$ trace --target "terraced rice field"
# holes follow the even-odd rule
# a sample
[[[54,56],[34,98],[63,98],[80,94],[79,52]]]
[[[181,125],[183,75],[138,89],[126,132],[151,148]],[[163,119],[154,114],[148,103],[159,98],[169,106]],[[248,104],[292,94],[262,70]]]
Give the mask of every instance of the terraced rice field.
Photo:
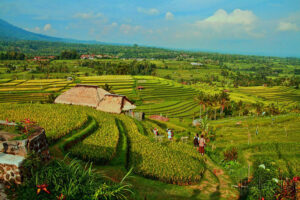
[[[193,118],[194,114],[199,113],[199,107],[197,103],[194,98],[199,92],[197,89],[164,79],[159,78],[147,77],[140,77],[136,76],[138,86],[143,86],[144,88],[143,90],[137,91],[137,95],[144,103],[136,109],[143,112],[144,112],[148,115],[161,115],[166,116],[170,118],[175,118],[184,117]]]
[[[127,75],[121,76],[116,76],[108,75],[103,76],[79,77],[77,80],[82,84],[102,86],[109,83],[114,93],[124,95],[134,101],[138,101],[137,111],[145,112],[146,115],[162,115],[171,118],[187,118],[191,119],[198,116],[200,108],[198,103],[194,100],[200,90],[212,94],[220,92],[220,90],[208,85],[201,84],[190,86],[180,84],[170,80],[151,76],[131,76]],[[60,79],[26,80],[13,80],[3,79],[0,83],[0,103],[10,102],[12,103],[37,102],[46,101],[49,95],[53,93],[57,95],[75,86],[77,83]],[[289,105],[300,101],[300,94],[298,90],[284,87],[240,87],[230,91],[231,98],[236,101],[241,100],[252,103],[259,101],[267,104],[280,102],[278,103]],[[144,90],[137,90],[136,86],[143,86]]]
[[[254,87],[241,87],[237,89],[234,89],[234,93],[246,94],[246,95],[259,99],[263,101],[267,101],[277,103],[277,102],[288,103],[295,103],[300,101],[300,94],[299,90],[297,90],[290,88],[279,86],[273,87],[269,87],[258,86]]]
[[[197,113],[199,109],[197,104],[193,97],[197,95],[198,91],[197,89],[164,79],[150,76],[109,76],[79,77],[78,79],[80,84],[84,84],[102,86],[106,84],[111,85],[113,93],[124,95],[133,100],[138,100],[143,101],[136,111],[141,111],[146,113],[146,115],[160,114],[170,118],[179,117],[185,117],[192,118]],[[44,79],[42,80],[5,80],[0,83],[0,103],[4,103],[9,102],[14,103],[37,102],[46,101],[49,95],[53,93],[57,95],[75,86],[74,82],[61,79]],[[141,91],[136,90],[136,86],[143,86],[145,89]]]
[[[239,117],[214,121],[210,122],[211,126],[217,129],[217,138],[214,146],[219,152],[231,146],[236,146],[239,150],[239,161],[244,164],[244,170],[240,177],[245,176],[248,174],[247,165],[259,157],[267,157],[274,160],[287,175],[290,176],[300,175],[300,140],[299,136],[300,130],[300,114],[289,114],[270,117]],[[236,123],[240,121],[240,125]]]
[[[0,103],[8,103],[6,102],[14,103],[37,102],[46,101],[51,93],[59,94],[75,86],[77,84],[70,81],[63,79],[52,79],[30,80],[15,80],[3,79],[0,83]],[[83,84],[103,86],[106,83],[112,86],[112,90],[116,93],[128,96],[132,94],[132,86],[134,82],[131,76],[99,76],[97,77],[83,77],[79,79],[80,83]]]
[[[58,141],[59,146],[70,147],[66,142],[67,141],[72,145],[73,141],[79,142],[70,149],[72,155],[88,160],[95,161],[110,161],[116,154],[117,148],[120,133],[117,127],[115,118],[121,120],[125,134],[128,139],[128,152],[129,156],[128,165],[134,167],[135,172],[147,177],[160,180],[164,182],[176,184],[189,184],[199,182],[205,170],[205,164],[202,159],[203,159],[192,146],[187,146],[183,144],[174,145],[162,144],[153,140],[152,135],[143,133],[138,127],[138,122],[127,116],[123,115],[115,115],[101,112],[87,107],[66,105],[54,104],[1,104],[0,108],[4,112],[0,113],[0,118],[10,120],[14,119],[20,121],[25,118],[35,121],[41,126],[45,128],[47,137],[52,140],[52,144]],[[88,132],[84,132],[92,123],[98,123]],[[86,138],[81,141],[83,134],[87,134]],[[151,129],[147,128],[145,132],[151,132]],[[79,128],[79,132],[75,131]]]

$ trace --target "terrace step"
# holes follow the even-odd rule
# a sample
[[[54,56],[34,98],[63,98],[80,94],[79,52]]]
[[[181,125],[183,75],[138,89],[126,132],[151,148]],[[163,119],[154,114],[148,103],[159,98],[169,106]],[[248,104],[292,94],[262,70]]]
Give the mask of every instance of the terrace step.
[[[121,120],[117,119],[114,120],[116,120],[116,124],[118,128],[119,132],[119,138],[116,155],[115,156],[110,162],[109,164],[112,165],[119,165],[127,168],[128,154],[128,141],[125,128]]]
[[[56,143],[50,147],[51,156],[52,155],[56,157],[63,158],[66,150],[70,148],[74,145],[79,141],[82,140],[86,137],[94,132],[95,132],[98,127],[98,125],[97,121],[93,118],[89,116],[87,122],[78,130],[72,131],[72,132],[61,139]]]

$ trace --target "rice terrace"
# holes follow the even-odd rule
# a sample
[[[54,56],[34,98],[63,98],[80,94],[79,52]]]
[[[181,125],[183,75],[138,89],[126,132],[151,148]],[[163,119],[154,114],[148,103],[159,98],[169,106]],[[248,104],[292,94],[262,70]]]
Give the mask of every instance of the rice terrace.
[[[125,9],[122,1],[110,2],[87,0],[88,5],[66,1],[67,8],[55,1],[49,2],[49,9],[36,0],[27,2],[24,6],[34,14],[23,12],[15,0],[10,4],[5,0],[1,4],[0,23],[0,200],[120,200],[195,200],[300,200],[300,77],[299,20],[300,7],[291,0],[274,5],[267,1],[263,3],[256,1],[237,2],[225,5],[224,1],[216,1],[223,9],[208,1],[173,1],[166,7],[164,2],[149,3],[133,1],[131,6]],[[288,8],[295,9],[294,13],[282,12],[279,19],[273,16],[279,7],[283,10]],[[271,15],[272,20],[260,12],[259,6]],[[273,40],[284,40],[286,45],[272,44]],[[119,12],[112,15],[112,7]],[[266,27],[260,27],[258,20]],[[12,10],[11,5],[18,9]]]

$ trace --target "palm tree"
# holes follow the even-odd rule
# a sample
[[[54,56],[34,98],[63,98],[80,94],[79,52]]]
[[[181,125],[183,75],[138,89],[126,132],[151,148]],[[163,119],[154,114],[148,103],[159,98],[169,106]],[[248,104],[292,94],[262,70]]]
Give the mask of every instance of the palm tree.
[[[259,102],[256,102],[254,105],[257,115],[258,116],[260,116],[258,115],[262,113],[263,104]]]
[[[238,113],[239,111],[239,117],[242,109],[243,109],[244,105],[243,101],[240,100],[237,105]]]
[[[204,92],[201,91],[196,97],[196,102],[197,100],[200,106],[200,119],[201,117],[202,113],[202,109],[201,105],[202,107],[205,102],[205,96]]]
[[[219,96],[219,102],[221,106],[220,114],[222,114],[224,110],[225,106],[230,99],[229,96],[229,94],[223,91],[222,91]]]
[[[218,94],[213,95],[215,96],[211,96],[212,100],[212,102],[215,108],[214,111],[214,118],[216,121],[216,116],[217,108],[219,101],[218,102],[219,96]]]

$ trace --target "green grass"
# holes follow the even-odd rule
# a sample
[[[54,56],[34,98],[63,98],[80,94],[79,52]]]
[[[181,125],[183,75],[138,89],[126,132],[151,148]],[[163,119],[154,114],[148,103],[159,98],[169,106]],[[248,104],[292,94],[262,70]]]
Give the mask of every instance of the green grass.
[[[257,157],[268,157],[272,159],[277,163],[287,176],[294,176],[300,174],[300,168],[298,167],[300,163],[299,155],[300,149],[300,123],[299,125],[300,118],[300,114],[289,114],[287,115],[282,115],[270,117],[239,117],[214,121],[210,122],[211,126],[217,128],[217,139],[213,144],[217,151],[221,153],[225,149],[231,146],[235,146],[240,150],[239,159],[246,169],[248,162],[252,163]],[[247,176],[247,169],[245,173],[240,175],[240,177]],[[236,122],[241,122],[241,125],[237,125]],[[258,134],[256,134],[256,130],[258,130]]]

